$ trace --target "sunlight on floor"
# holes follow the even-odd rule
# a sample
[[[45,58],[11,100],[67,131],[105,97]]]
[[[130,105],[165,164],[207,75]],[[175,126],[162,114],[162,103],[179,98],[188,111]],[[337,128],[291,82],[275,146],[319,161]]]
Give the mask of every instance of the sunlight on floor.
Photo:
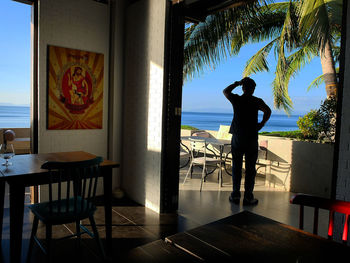
[[[207,176],[206,182],[203,183],[203,191],[225,191],[232,192],[232,177],[223,170],[223,182],[222,187],[219,186],[218,175],[218,168],[213,173]],[[188,170],[188,165],[180,170],[179,189],[184,191],[189,190],[199,190],[200,186],[201,174],[202,171],[200,167],[195,167],[193,171],[192,177],[191,179],[189,175],[184,185],[183,183],[184,179]],[[265,175],[259,173],[256,177],[254,192],[263,191],[285,191],[282,185],[271,185],[265,184]],[[244,174],[241,183],[242,191],[244,188]]]

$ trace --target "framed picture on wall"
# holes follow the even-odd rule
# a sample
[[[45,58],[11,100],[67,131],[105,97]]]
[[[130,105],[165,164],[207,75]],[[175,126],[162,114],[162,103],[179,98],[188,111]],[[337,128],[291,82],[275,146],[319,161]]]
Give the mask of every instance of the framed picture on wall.
[[[48,96],[47,128],[51,130],[98,129],[102,129],[103,115],[103,104],[104,56],[103,54],[49,45],[48,48],[48,67],[47,71],[48,87]]]

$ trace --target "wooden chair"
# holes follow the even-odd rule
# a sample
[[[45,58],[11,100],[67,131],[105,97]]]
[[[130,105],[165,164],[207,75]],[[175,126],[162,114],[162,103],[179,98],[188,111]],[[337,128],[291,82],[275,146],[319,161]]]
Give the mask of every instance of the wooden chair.
[[[41,168],[49,170],[49,201],[35,204],[28,206],[34,215],[33,226],[30,241],[27,261],[30,261],[34,240],[46,255],[49,263],[51,261],[52,249],[52,226],[57,225],[71,223],[76,223],[76,234],[61,238],[64,239],[77,236],[77,240],[78,248],[80,248],[81,234],[86,233],[95,238],[100,252],[103,258],[105,258],[105,254],[100,240],[93,215],[96,209],[93,203],[95,198],[99,173],[100,169],[99,164],[103,161],[102,157],[97,157],[91,160],[74,162],[47,162],[43,164]],[[39,220],[43,222],[46,226],[46,249],[36,236]],[[93,234],[85,227],[80,224],[80,220],[86,219],[89,218],[93,230]]]
[[[349,222],[350,208],[350,202],[336,200],[332,200],[324,198],[309,195],[301,194],[297,194],[291,198],[290,203],[300,205],[299,224],[299,228],[303,230],[304,226],[304,206],[313,207],[315,208],[314,212],[313,233],[317,235],[318,231],[318,221],[319,209],[324,209],[330,211],[329,215],[328,234],[328,238],[332,240],[333,239],[334,217],[335,212],[345,214],[345,221],[343,229],[342,238],[343,243],[347,243]]]

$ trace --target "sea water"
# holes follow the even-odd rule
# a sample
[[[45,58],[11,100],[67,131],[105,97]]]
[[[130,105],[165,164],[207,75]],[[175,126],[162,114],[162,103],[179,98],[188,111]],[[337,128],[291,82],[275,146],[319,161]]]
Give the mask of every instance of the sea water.
[[[0,106],[0,128],[29,128],[30,126],[30,107],[28,106]]]
[[[232,113],[220,113],[186,112],[182,112],[182,118],[181,125],[189,125],[195,127],[199,129],[208,130],[218,130],[221,125],[230,125],[232,118]],[[0,106],[0,128],[30,128],[30,106]],[[261,131],[287,131],[298,130],[297,121],[300,115],[294,115],[288,116],[284,114],[272,114],[270,120],[266,124]],[[258,116],[261,121],[262,114]]]
[[[232,120],[233,115],[232,113],[228,113],[190,112],[182,112],[181,125],[188,125],[203,130],[218,130],[221,125],[230,125]],[[269,132],[276,131],[289,131],[298,130],[297,121],[301,115],[294,115],[288,116],[284,114],[272,114],[269,120],[265,125],[261,131]],[[259,120],[263,119],[262,118],[262,114],[259,114]]]

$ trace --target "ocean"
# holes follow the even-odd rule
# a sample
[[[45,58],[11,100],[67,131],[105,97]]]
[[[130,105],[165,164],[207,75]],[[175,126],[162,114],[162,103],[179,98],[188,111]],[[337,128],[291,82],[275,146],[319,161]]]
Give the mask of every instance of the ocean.
[[[231,113],[214,113],[192,112],[182,112],[182,116],[181,125],[187,125],[203,130],[219,130],[220,125],[230,125],[232,120],[233,114]],[[272,114],[269,120],[265,125],[261,131],[269,132],[276,131],[289,131],[298,130],[297,121],[301,115],[294,115],[288,116],[284,114]],[[259,120],[263,119],[262,118],[262,112],[259,116]]]
[[[213,113],[191,112],[182,112],[182,125],[189,125],[195,127],[199,129],[208,130],[218,130],[220,125],[230,125],[232,118],[232,113]],[[0,128],[30,128],[30,106],[0,106]],[[265,132],[276,131],[287,131],[298,130],[297,121],[300,115],[293,115],[289,116],[281,114],[272,114],[270,120],[266,124],[261,131],[267,131]],[[261,120],[262,114],[258,116]]]
[[[30,107],[28,106],[0,106],[0,128],[29,128],[30,126]]]

